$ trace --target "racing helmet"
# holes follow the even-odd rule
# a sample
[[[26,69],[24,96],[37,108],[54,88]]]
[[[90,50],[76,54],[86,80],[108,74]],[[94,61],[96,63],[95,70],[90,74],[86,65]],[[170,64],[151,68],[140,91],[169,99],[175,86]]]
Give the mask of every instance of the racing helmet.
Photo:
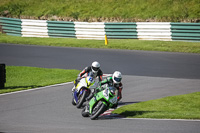
[[[100,64],[96,61],[93,62],[91,67],[93,72],[96,73],[97,73],[100,67]]]
[[[121,72],[117,71],[115,71],[112,76],[113,81],[115,84],[119,84],[120,83],[122,79],[122,75]]]

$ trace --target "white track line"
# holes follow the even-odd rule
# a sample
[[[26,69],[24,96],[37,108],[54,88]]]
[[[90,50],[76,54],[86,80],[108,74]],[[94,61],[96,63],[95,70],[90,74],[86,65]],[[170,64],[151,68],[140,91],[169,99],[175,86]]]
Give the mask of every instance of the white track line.
[[[147,120],[162,121],[183,121],[196,122],[200,122],[200,120],[190,119],[158,119],[144,118],[116,118],[118,119],[133,120]],[[11,94],[15,94],[19,93],[32,91],[37,90],[45,89],[46,88],[60,86],[70,84],[74,82],[68,82],[64,83],[58,84],[47,86],[36,88],[25,90],[13,92],[8,93],[0,94],[0,96],[10,95]],[[111,76],[111,74],[106,74],[103,76],[108,77],[106,76]]]
[[[68,83],[64,83],[52,85],[42,87],[30,89],[18,91],[8,93],[0,94],[0,96],[10,95],[11,94],[15,94],[19,93],[32,91],[35,90],[39,90],[51,87],[62,86],[60,85],[65,85],[73,83],[74,82],[66,82]]]
[[[200,122],[200,120],[198,119],[163,119],[149,118],[127,118],[120,115],[114,114],[112,114],[112,111],[115,109],[109,109],[108,111],[104,112],[101,116],[102,118],[107,116],[106,120],[107,119],[117,119],[132,120],[142,120],[157,121],[180,121],[195,122]],[[116,115],[117,116],[112,116],[112,115]]]
[[[160,121],[183,121],[196,122],[200,122],[200,120],[190,119],[192,120],[188,119],[158,119],[144,118],[116,118],[118,119],[133,120],[153,120],[157,121],[155,120]],[[46,88],[60,86],[70,84],[74,82],[68,82],[64,83],[58,84],[47,86],[36,88],[25,90],[13,92],[8,93],[0,94],[0,96],[10,95],[11,94],[15,94],[19,93],[32,91],[37,90],[45,89]]]
[[[196,119],[198,120],[194,119],[160,119],[146,118],[119,118],[121,119],[134,120],[149,120],[162,121],[187,121],[196,122],[200,122],[200,120]]]
[[[29,89],[25,90],[17,91],[8,93],[0,94],[0,96],[10,95],[11,94],[15,94],[19,93],[32,91],[35,90],[39,90],[51,87],[56,87],[57,86],[69,84],[74,82],[67,82],[65,83],[58,84],[47,86],[36,88]],[[103,77],[107,77],[113,75],[111,74],[104,74]]]

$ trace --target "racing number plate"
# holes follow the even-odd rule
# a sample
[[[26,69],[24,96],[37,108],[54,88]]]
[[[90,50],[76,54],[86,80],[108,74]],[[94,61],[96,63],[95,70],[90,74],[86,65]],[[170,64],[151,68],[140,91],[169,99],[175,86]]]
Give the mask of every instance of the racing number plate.
[[[117,102],[117,96],[116,96],[108,101],[111,103],[114,104],[118,103]]]

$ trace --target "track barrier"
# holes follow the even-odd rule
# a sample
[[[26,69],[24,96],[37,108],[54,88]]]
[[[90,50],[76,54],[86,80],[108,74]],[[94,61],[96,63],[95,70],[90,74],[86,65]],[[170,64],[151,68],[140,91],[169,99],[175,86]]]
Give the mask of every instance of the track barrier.
[[[149,40],[178,41],[200,41],[200,23],[183,23],[161,22],[121,22],[115,23],[109,22],[80,22],[58,21],[34,20],[24,19],[20,19],[0,17],[0,28],[1,32],[9,35],[27,37],[43,37],[66,38],[89,39],[101,40],[105,40],[105,46],[107,39],[130,39]]]

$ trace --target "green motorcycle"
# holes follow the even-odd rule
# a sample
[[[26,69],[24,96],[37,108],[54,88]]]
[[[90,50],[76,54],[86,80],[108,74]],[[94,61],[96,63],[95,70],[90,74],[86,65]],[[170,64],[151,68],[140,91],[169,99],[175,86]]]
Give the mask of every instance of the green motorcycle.
[[[94,97],[89,101],[89,105],[88,103],[83,109],[82,112],[82,116],[85,117],[89,117],[90,115],[91,120],[93,120],[97,119],[99,115],[103,114],[104,112],[110,108],[114,107],[118,102],[117,98],[118,94],[118,90],[114,87],[111,87],[106,85],[104,90],[101,91],[94,95]]]

